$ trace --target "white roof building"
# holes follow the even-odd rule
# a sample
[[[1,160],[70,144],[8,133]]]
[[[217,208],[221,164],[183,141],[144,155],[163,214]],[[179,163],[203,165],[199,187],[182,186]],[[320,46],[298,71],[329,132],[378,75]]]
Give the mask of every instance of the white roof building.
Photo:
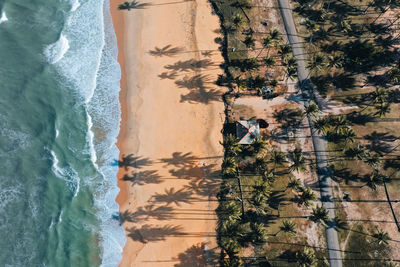
[[[253,143],[254,140],[260,138],[260,129],[259,124],[257,121],[253,120],[245,121],[246,120],[236,121],[236,136],[240,144],[249,144]]]

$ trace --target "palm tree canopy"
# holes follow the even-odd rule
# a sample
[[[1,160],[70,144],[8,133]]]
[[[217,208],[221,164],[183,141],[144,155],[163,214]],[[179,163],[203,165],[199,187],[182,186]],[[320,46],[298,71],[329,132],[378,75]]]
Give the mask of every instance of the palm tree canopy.
[[[307,207],[311,205],[311,201],[313,201],[317,199],[316,195],[312,190],[311,188],[301,188],[302,190],[301,194],[298,197],[298,201],[299,205],[304,205]]]
[[[319,109],[317,104],[312,100],[311,99],[307,107],[306,108],[305,115],[310,116],[315,116],[319,113]]]
[[[372,189],[374,191],[378,190],[377,189],[377,185],[382,185],[384,180],[384,176],[379,173],[380,172],[374,171],[370,174],[365,176],[366,185],[365,183],[365,185]]]
[[[290,168],[290,170],[298,171],[305,170],[306,168],[306,160],[301,149],[299,148],[295,148],[295,150],[289,152],[289,155],[292,161],[292,165],[288,168]]]
[[[379,245],[384,244],[388,244],[388,241],[392,240],[388,233],[385,231],[381,229],[372,235],[376,240],[374,241],[377,242]]]
[[[297,232],[296,229],[296,225],[297,227],[296,223],[293,222],[289,220],[283,220],[282,225],[280,227],[280,231],[281,231],[291,234],[295,234]]]
[[[296,178],[291,178],[289,182],[288,183],[287,188],[288,188],[292,189],[296,191],[300,191],[300,189],[302,186],[302,184],[300,180]]]
[[[296,260],[300,267],[315,267],[317,263],[314,251],[307,247],[306,247],[302,250],[304,251],[300,251],[296,252]]]
[[[311,221],[312,221],[319,224],[320,223],[324,225],[326,225],[326,223],[329,219],[328,212],[326,208],[323,205],[319,206],[317,205],[316,207],[312,209],[312,213],[310,217],[309,217]]]

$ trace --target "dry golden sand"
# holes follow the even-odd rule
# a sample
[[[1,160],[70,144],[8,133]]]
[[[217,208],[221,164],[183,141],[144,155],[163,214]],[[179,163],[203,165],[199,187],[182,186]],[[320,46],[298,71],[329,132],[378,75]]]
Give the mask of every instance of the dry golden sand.
[[[147,3],[153,4],[142,9],[134,9],[130,11],[121,11],[116,8],[123,0],[115,1],[111,0],[113,20],[117,35],[122,74],[120,99],[122,107],[121,131],[118,140],[118,146],[121,152],[120,161],[124,162],[118,174],[118,183],[121,191],[117,198],[127,234],[127,241],[120,266],[206,266],[206,259],[212,259],[213,250],[216,246],[215,235],[216,216],[214,212],[216,206],[215,195],[219,188],[218,171],[222,156],[222,149],[220,145],[224,106],[220,97],[224,89],[216,86],[215,81],[222,70],[218,67],[223,61],[214,38],[220,37],[218,32],[219,24],[218,17],[211,14],[211,7],[206,0],[186,1],[167,0]],[[167,53],[154,53],[157,49],[166,47]]]

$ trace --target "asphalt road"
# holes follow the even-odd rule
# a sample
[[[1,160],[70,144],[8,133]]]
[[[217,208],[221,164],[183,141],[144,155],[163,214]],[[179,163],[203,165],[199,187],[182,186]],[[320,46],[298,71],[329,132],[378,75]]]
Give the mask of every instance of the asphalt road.
[[[335,216],[335,207],[332,192],[332,184],[331,173],[328,167],[327,154],[326,150],[327,144],[324,138],[317,133],[313,127],[313,123],[311,118],[308,118],[316,157],[317,169],[321,193],[321,201],[329,212],[329,216],[331,220],[326,228],[326,238],[329,255],[329,262],[331,267],[342,267],[342,258],[339,244],[337,231],[334,227],[334,221],[332,220]],[[289,42],[292,48],[294,56],[296,57],[298,65],[298,75],[299,83],[303,84],[302,89],[303,98],[306,100],[315,99],[312,90],[312,88],[308,80],[309,73],[306,67],[306,61],[302,44],[298,37],[291,10],[288,0],[278,0]],[[308,100],[305,104],[307,105]]]

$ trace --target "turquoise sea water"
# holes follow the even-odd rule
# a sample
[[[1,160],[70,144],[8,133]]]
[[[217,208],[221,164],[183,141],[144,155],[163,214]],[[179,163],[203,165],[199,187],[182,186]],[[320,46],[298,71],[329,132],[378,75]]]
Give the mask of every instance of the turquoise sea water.
[[[116,184],[117,167],[115,163],[119,153],[115,145],[120,119],[120,107],[118,101],[120,70],[116,60],[117,52],[116,43],[107,0],[26,0],[0,0],[1,17],[0,22],[0,235],[0,266],[116,266],[120,260],[122,248],[125,242],[123,229],[111,216],[119,210],[114,200],[118,192]]]

